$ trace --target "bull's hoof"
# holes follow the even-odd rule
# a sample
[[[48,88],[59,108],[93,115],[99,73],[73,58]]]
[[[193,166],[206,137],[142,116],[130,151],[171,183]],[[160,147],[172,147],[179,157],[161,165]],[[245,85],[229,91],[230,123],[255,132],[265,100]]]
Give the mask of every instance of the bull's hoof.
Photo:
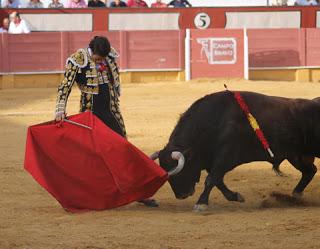
[[[240,202],[245,202],[245,200],[243,196],[239,193],[237,193],[237,201]]]
[[[202,212],[207,210],[208,206],[207,204],[196,204],[193,209],[194,212]]]
[[[292,196],[297,199],[301,199],[303,196],[303,192],[294,192],[293,191]]]

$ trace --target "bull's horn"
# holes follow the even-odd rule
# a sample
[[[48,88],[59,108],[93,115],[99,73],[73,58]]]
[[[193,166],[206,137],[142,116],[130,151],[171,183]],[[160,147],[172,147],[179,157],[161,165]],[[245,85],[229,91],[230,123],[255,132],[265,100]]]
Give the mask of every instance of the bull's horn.
[[[154,152],[152,155],[149,156],[150,159],[155,160],[159,158],[159,151]]]
[[[178,174],[183,168],[184,167],[185,159],[182,153],[178,151],[173,151],[171,155],[172,159],[177,160],[178,160],[178,164],[175,168],[168,172],[168,175],[171,176]]]

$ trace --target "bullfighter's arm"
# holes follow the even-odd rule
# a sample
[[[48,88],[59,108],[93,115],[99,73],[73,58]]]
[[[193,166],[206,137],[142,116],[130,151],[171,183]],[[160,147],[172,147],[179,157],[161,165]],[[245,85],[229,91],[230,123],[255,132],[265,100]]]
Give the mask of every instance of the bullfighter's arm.
[[[72,62],[73,61],[68,60],[66,66],[65,72],[64,74],[64,78],[60,84],[58,88],[58,92],[56,106],[56,110],[55,112],[56,116],[60,114],[65,114],[67,101],[73,85],[75,81],[76,77],[79,67]]]
[[[121,91],[120,83],[119,70],[118,66],[116,62],[116,58],[120,56],[119,55],[117,51],[112,47],[111,46],[111,51],[109,54],[108,61],[109,65],[111,68],[111,72],[113,77],[114,83],[114,87],[117,95],[117,99],[120,97]]]

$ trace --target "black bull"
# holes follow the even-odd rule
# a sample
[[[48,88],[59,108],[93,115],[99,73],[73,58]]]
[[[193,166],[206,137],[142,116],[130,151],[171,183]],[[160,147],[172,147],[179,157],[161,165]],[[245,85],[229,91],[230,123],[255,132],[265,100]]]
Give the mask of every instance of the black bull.
[[[239,193],[231,191],[225,184],[223,179],[226,173],[239,165],[255,161],[269,161],[277,172],[281,161],[286,159],[298,170],[302,173],[302,177],[293,191],[294,196],[300,196],[315,174],[317,169],[313,163],[315,157],[320,157],[320,99],[309,100],[303,99],[294,99],[264,95],[250,92],[240,92],[251,112],[258,122],[267,139],[274,154],[273,159],[264,148],[251,127],[244,113],[236,101],[231,92],[225,91],[208,95],[196,101],[181,117],[171,135],[168,143],[154,158],[159,157],[159,161],[162,168],[169,172],[171,176],[169,182],[177,198],[182,199],[193,194],[195,185],[199,180],[201,171],[205,169],[208,173],[203,191],[195,207],[196,211],[207,208],[210,191],[215,186],[221,191],[227,200],[243,202],[244,198]],[[171,154],[175,151],[176,155]],[[177,167],[178,158],[179,162]]]

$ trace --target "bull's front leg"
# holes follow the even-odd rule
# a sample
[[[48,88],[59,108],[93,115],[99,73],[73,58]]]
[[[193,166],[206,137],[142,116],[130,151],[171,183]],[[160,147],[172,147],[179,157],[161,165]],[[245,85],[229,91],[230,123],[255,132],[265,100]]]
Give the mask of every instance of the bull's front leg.
[[[215,186],[213,176],[210,175],[212,174],[208,174],[208,175],[206,178],[204,185],[204,190],[200,196],[200,197],[197,202],[195,206],[194,207],[194,211],[198,212],[206,210],[208,206],[209,198],[210,193],[213,187]]]
[[[313,178],[317,171],[317,167],[313,164],[314,160],[314,157],[306,156],[302,156],[293,159],[289,159],[289,162],[297,169],[302,173],[302,176],[299,182],[295,188],[293,192],[293,196],[298,198],[302,197],[303,193],[304,190]]]
[[[217,187],[228,201],[244,202],[245,200],[243,196],[240,193],[231,191],[224,183],[222,178],[221,181],[217,182],[216,185]]]
[[[227,200],[231,201],[244,202],[245,200],[243,196],[240,193],[231,191],[224,183],[223,181],[224,175],[225,173],[221,174],[217,174],[213,175],[209,174],[206,179],[205,182],[205,188],[198,201],[194,207],[194,211],[202,211],[206,210],[208,206],[209,196],[212,189],[215,186],[219,189]]]

